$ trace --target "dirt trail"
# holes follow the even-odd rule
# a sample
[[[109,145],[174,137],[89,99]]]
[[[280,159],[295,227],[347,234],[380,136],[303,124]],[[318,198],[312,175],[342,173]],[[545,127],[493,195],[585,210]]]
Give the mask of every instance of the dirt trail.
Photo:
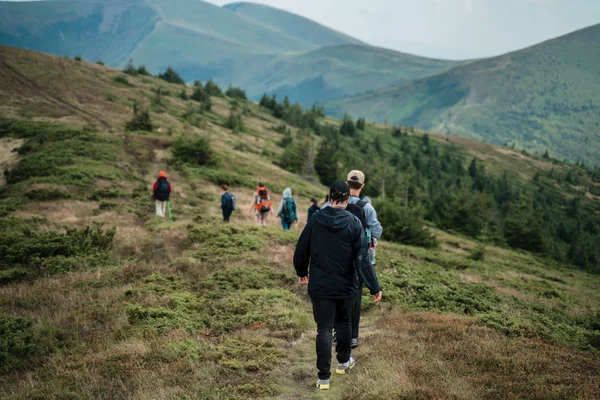
[[[288,356],[276,377],[277,381],[277,388],[282,393],[271,399],[285,400],[308,399],[319,399],[330,400],[343,398],[344,392],[346,387],[345,382],[352,382],[355,378],[354,373],[361,368],[361,360],[371,352],[370,340],[378,331],[377,324],[382,314],[376,310],[363,315],[361,319],[360,335],[361,345],[351,353],[357,362],[355,369],[343,376],[336,375],[334,370],[337,364],[335,357],[335,344],[333,351],[331,387],[330,391],[321,391],[316,389],[315,385],[317,377],[315,345],[316,325],[311,322],[311,328],[287,350]]]

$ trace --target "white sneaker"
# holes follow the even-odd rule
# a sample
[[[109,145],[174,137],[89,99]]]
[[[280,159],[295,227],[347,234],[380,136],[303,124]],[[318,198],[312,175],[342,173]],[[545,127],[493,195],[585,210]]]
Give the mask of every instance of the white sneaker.
[[[316,385],[316,387],[320,389],[321,390],[329,390],[330,386],[330,381],[329,379],[325,380],[318,379]]]
[[[341,375],[346,374],[346,372],[354,367],[356,363],[354,358],[350,357],[349,361],[345,363],[338,363],[337,369],[336,370],[336,374]]]

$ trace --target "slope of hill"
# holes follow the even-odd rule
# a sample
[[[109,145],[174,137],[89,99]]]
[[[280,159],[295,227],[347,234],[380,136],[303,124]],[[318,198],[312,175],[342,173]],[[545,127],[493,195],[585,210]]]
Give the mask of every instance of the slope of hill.
[[[223,7],[236,12],[253,21],[255,21],[294,37],[301,38],[306,41],[320,47],[327,46],[335,46],[348,44],[365,45],[361,41],[321,25],[311,20],[289,12],[272,7],[258,4],[243,2],[238,2],[225,5]]]
[[[548,149],[552,155],[594,164],[600,164],[600,51],[600,24],[533,47],[498,57],[464,65],[431,77],[334,103],[327,109],[334,115],[340,116],[345,112],[375,120],[416,126],[426,129],[452,133],[497,144],[508,142],[541,153]]]
[[[157,74],[171,64],[187,81],[215,79],[221,85],[244,85],[251,97],[256,98],[266,92],[273,92],[309,103],[352,95],[364,90],[373,90],[442,71],[458,63],[431,60],[371,47],[360,47],[361,42],[294,14],[268,7],[242,3],[221,7],[195,0],[57,1],[52,0],[43,2],[0,2],[0,44],[72,57],[79,55],[90,61],[102,60],[112,67],[122,67],[130,58]]]
[[[290,262],[299,231],[282,232],[275,220],[266,228],[256,227],[249,209],[256,181],[266,181],[277,205],[284,187],[291,187],[298,202],[303,226],[310,197],[324,196],[324,186],[279,168],[282,159],[293,159],[289,140],[306,138],[300,129],[285,126],[266,109],[237,97],[212,97],[210,105],[180,98],[181,91],[199,90],[145,76],[129,76],[108,67],[0,46],[0,155],[16,147],[0,191],[0,381],[3,398],[162,399],[306,399],[314,397],[314,326],[305,287],[298,286]],[[600,283],[597,276],[528,253],[429,228],[441,245],[429,249],[382,241],[378,250],[377,270],[384,289],[384,303],[374,306],[365,295],[361,345],[354,353],[358,361],[351,377],[333,377],[328,399],[401,398],[567,398],[598,399]],[[512,179],[526,186],[536,174],[544,182],[549,171],[577,174],[583,187],[596,187],[579,168],[539,159],[463,139],[427,136],[422,132],[391,134],[391,127],[370,125],[354,137],[340,137],[338,143],[345,151],[358,141],[373,147],[378,141],[385,157],[407,145],[424,160],[429,158],[414,145],[453,160],[476,158],[501,174],[506,167],[517,169]],[[155,218],[149,197],[151,183],[160,169],[166,169],[173,186],[173,222]],[[218,183],[229,182],[240,206],[229,225],[221,223]],[[150,112],[153,131],[127,131],[124,124],[132,118],[134,105]],[[586,188],[548,180],[549,185],[572,197]],[[598,211],[582,199],[583,220],[593,219]],[[322,135],[340,121],[318,117]],[[340,164],[365,163],[350,150]],[[323,138],[309,133],[309,140],[324,142]]]
[[[440,72],[462,63],[453,61],[435,60],[419,57],[371,46],[343,45],[322,48],[304,53],[277,57],[267,62],[248,63],[243,67],[250,72],[248,76],[238,81],[239,85],[247,89],[250,96],[256,98],[265,92],[275,93],[282,98],[286,95],[293,100],[311,106],[316,100],[320,102],[369,91],[379,87],[386,87]]]

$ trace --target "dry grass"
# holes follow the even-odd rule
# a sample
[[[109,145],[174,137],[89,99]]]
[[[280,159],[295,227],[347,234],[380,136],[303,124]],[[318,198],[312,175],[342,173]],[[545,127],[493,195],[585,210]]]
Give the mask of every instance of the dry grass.
[[[492,330],[473,324],[468,318],[422,313],[388,315],[379,322],[377,335],[371,335],[357,353],[358,365],[356,373],[344,394],[345,399],[393,398],[398,399],[516,399],[524,398],[551,399],[597,399],[600,395],[600,385],[596,376],[600,368],[600,360],[590,354],[534,340],[505,338]]]

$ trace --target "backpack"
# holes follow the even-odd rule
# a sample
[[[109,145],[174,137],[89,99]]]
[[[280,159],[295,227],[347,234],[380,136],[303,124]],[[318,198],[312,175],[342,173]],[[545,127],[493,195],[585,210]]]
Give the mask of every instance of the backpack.
[[[230,193],[225,193],[222,198],[222,208],[226,209],[227,208],[234,210],[236,209],[236,200],[234,196]]]
[[[267,188],[265,187],[259,187],[256,193],[258,194],[259,200],[257,201],[256,208],[260,213],[266,213],[271,211],[272,204],[269,197],[269,193]]]
[[[283,200],[284,201],[283,206],[282,215],[285,221],[290,225],[295,221],[297,220],[296,205],[295,201],[294,199],[290,197]]]
[[[367,247],[372,247],[372,240],[371,231],[367,224],[366,220],[366,216],[364,211],[364,207],[367,203],[361,200],[354,204],[349,204],[346,209],[348,211],[354,215],[360,220],[362,225],[365,230],[365,235]]]
[[[158,184],[158,192],[161,193],[169,193],[169,186],[168,181],[164,178],[160,178]]]
[[[256,206],[257,210],[261,213],[266,213],[271,211],[272,204],[270,200],[264,199],[260,199]]]
[[[157,182],[157,187],[155,195],[156,199],[160,201],[165,201],[169,200],[170,195],[169,188],[169,184],[166,178],[159,178]]]
[[[265,187],[259,187],[257,190],[257,194],[259,195],[260,199],[269,199],[269,193],[267,188]]]

